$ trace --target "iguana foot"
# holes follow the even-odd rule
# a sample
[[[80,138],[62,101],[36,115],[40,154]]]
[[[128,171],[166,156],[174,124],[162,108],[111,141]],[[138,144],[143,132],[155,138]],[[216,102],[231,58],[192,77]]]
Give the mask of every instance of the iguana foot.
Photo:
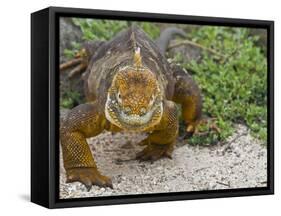
[[[141,152],[137,153],[136,158],[137,159],[141,161],[151,161],[153,162],[161,158],[162,157],[167,157],[171,159],[172,159],[172,156],[173,146],[168,144],[148,144]],[[143,145],[143,142],[140,144]]]
[[[190,138],[198,132],[197,129],[198,128],[193,127],[195,126],[190,125],[188,126],[187,126],[185,134],[180,137],[179,136],[179,140],[184,140]]]
[[[66,183],[70,183],[73,182],[78,181],[85,185],[85,186],[87,189],[89,192],[93,184],[101,187],[109,187],[113,189],[113,187],[111,179],[109,177],[101,175],[97,169],[98,168],[90,167],[80,167],[78,168],[72,168],[67,170],[67,179]]]
[[[196,125],[189,125],[187,126],[185,134],[178,138],[181,140],[184,140],[193,136],[193,135],[198,136],[206,136],[210,134],[211,133],[215,133],[219,136],[220,136],[221,130],[217,125],[215,121],[217,119],[215,118],[206,118],[199,120]]]

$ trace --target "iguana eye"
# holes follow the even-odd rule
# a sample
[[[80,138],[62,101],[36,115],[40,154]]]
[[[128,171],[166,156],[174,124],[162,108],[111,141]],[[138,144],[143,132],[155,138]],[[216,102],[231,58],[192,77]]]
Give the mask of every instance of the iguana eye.
[[[117,97],[117,101],[120,103],[122,103],[122,100],[120,92],[118,90]]]

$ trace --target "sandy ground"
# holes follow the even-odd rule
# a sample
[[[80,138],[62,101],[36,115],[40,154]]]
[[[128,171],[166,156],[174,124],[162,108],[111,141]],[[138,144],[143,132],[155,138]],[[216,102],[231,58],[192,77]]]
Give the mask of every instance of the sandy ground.
[[[247,128],[242,125],[237,125],[235,133],[228,139],[228,143],[222,146],[202,147],[188,145],[186,141],[177,143],[176,147],[173,153],[173,159],[163,158],[153,163],[134,160],[136,153],[140,151],[143,147],[136,145],[146,136],[138,134],[123,134],[121,133],[113,134],[106,132],[94,138],[88,139],[98,167],[102,174],[112,178],[114,189],[93,186],[91,190],[87,192],[85,187],[79,182],[68,184],[65,183],[65,171],[61,162],[60,189],[60,198],[68,198],[89,197],[119,195],[187,191],[210,190],[235,188],[262,187],[267,185],[267,154],[266,147],[257,140],[253,138]]]

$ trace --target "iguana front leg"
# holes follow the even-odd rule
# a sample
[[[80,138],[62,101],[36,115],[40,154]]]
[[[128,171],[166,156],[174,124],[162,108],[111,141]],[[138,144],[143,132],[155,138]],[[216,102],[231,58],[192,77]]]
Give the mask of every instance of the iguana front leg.
[[[201,119],[202,105],[202,99],[201,92],[199,88],[196,83],[189,74],[177,66],[173,67],[174,72],[174,76],[176,79],[175,89],[173,99],[173,101],[182,105],[182,113],[183,119],[184,119],[187,126],[186,131],[187,131],[187,135],[191,135],[195,132],[196,128],[196,126],[200,123]]]
[[[104,114],[98,108],[98,102],[95,102],[91,104],[83,104],[78,106],[71,110],[67,117],[62,121],[60,131],[60,135],[62,151],[63,155],[64,167],[66,171],[67,177],[67,183],[71,182],[78,181],[84,184],[89,192],[92,185],[96,185],[104,187],[108,186],[112,188],[112,184],[111,179],[107,177],[100,174],[98,170],[88,144],[86,138],[90,137],[95,136],[102,132],[105,126],[106,122]]]
[[[162,157],[167,157],[171,158],[171,156],[175,142],[178,132],[178,126],[177,109],[175,104],[171,101],[164,101],[163,115],[160,122],[153,130],[146,139],[139,144],[146,146],[142,151],[137,154],[137,159],[142,160],[149,160],[154,161]]]

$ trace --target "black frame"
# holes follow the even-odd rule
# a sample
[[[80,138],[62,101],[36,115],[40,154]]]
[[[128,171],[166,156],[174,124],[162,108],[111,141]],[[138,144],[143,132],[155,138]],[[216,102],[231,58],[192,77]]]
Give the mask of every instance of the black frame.
[[[158,14],[85,9],[50,7],[31,14],[31,157],[31,201],[49,208],[76,207],[80,206],[103,205],[148,202],[211,198],[244,196],[274,194],[274,21],[237,19],[178,15]],[[128,195],[104,197],[81,198],[69,199],[59,199],[59,145],[58,143],[59,137],[59,33],[59,17],[81,17],[105,19],[128,20],[191,24],[259,28],[267,29],[267,45],[268,77],[267,81],[268,87],[268,143],[267,178],[268,182],[267,187],[238,189],[231,189],[185,192],[166,193],[156,194]]]

